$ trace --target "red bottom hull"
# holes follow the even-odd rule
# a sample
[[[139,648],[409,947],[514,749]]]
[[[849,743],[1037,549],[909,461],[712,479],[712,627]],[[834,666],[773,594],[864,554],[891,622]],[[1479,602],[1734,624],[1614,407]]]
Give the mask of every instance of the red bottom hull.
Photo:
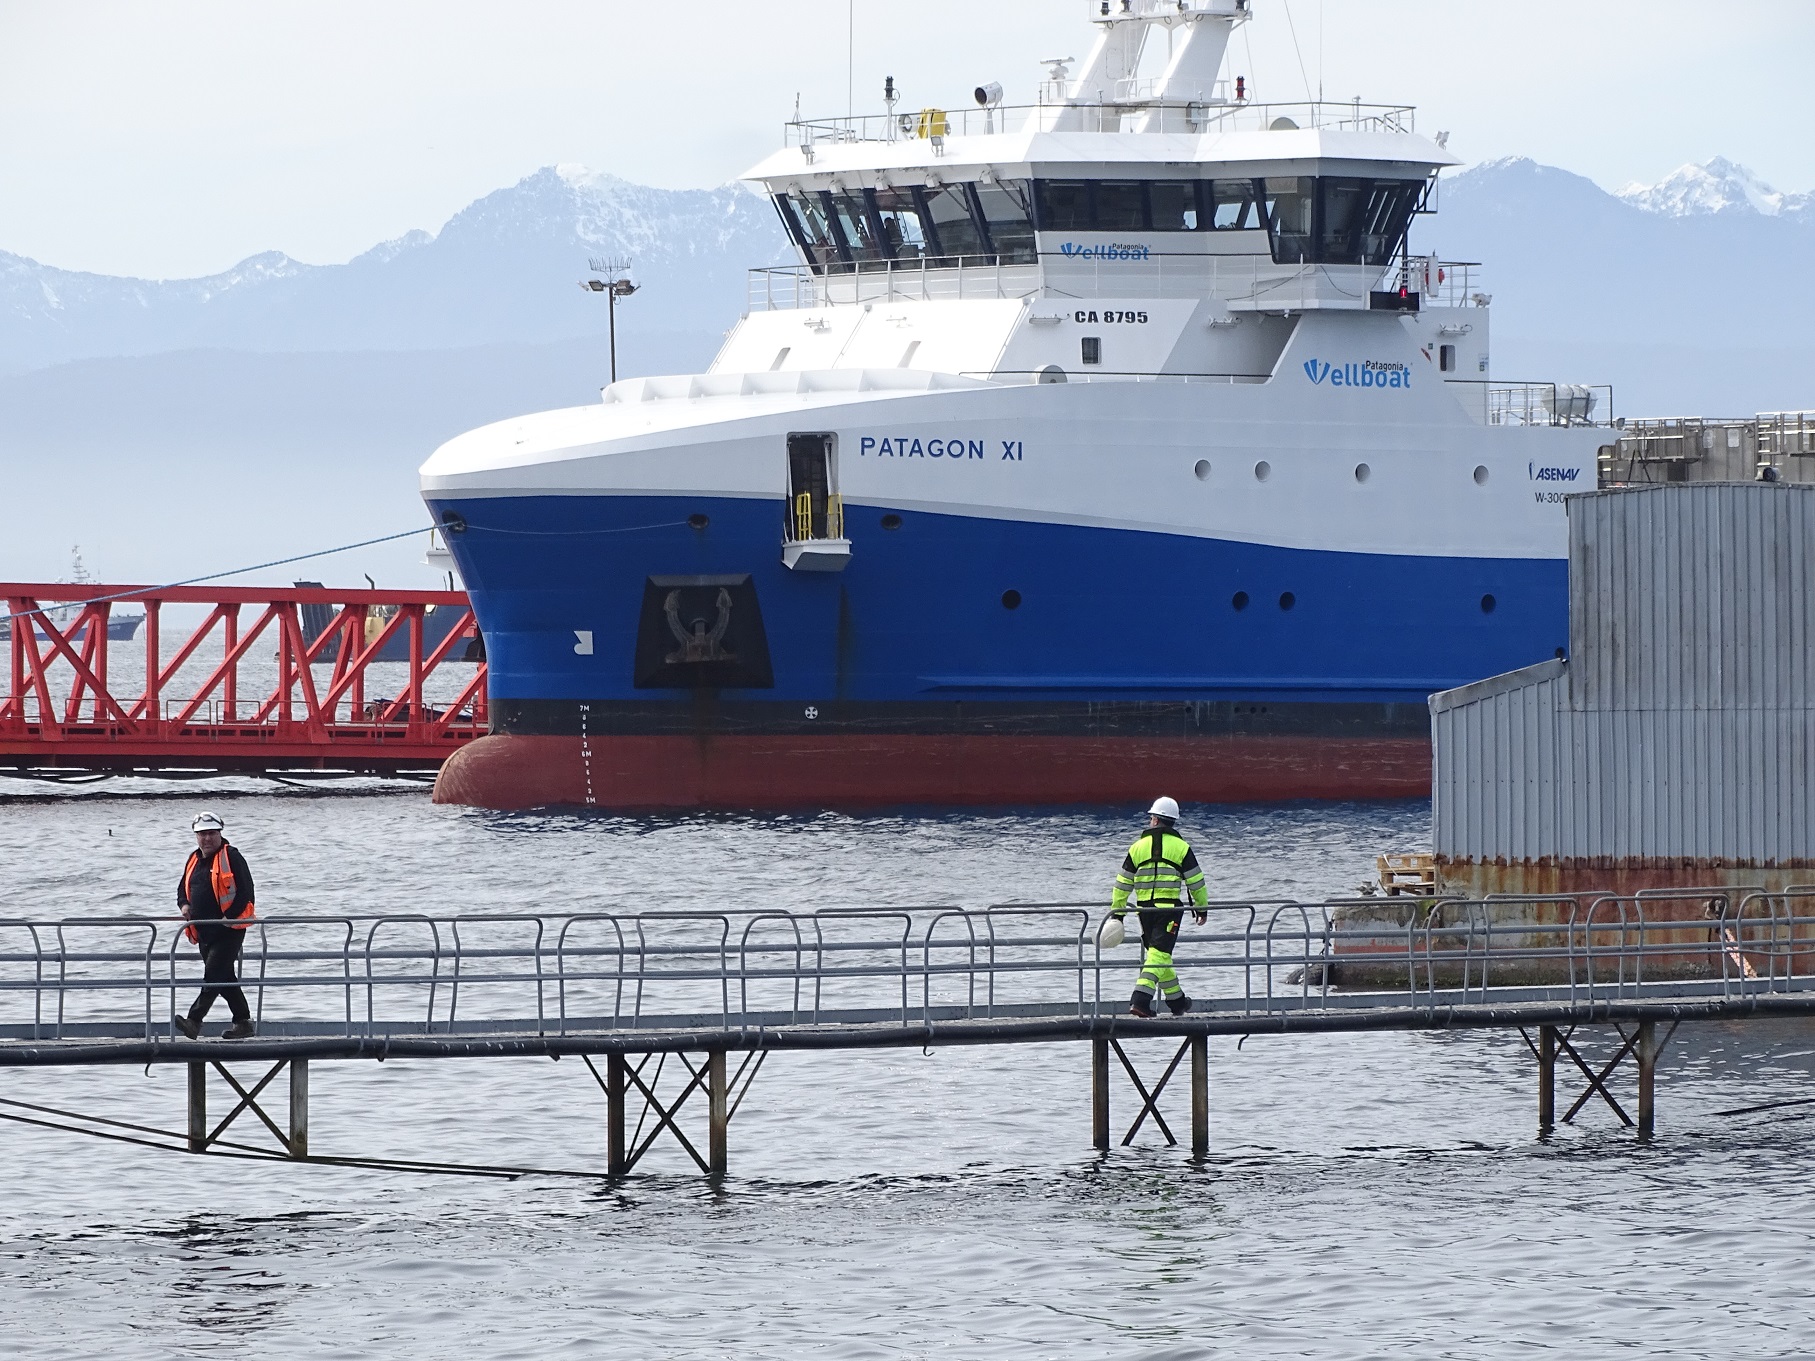
[[[1192,803],[1420,797],[1430,793],[1431,752],[1427,739],[1223,736],[1170,740],[1132,738],[941,735],[847,735],[819,740],[794,735],[697,737],[616,735],[585,740],[577,736],[494,734],[479,738],[448,758],[435,784],[435,802],[502,809],[574,804],[622,810],[704,809],[787,809],[900,805],[1009,806],[1147,802],[1161,792]]]

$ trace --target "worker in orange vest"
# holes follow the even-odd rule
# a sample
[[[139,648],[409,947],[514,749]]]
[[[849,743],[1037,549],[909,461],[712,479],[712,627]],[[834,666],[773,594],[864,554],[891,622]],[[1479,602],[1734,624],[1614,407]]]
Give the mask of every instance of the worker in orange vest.
[[[243,854],[225,841],[223,819],[211,812],[202,812],[192,823],[197,847],[187,861],[177,889],[177,900],[182,916],[191,923],[184,932],[199,947],[204,968],[202,989],[186,1015],[175,1015],[174,1026],[189,1039],[198,1039],[202,1023],[216,996],[225,997],[234,1021],[224,1032],[223,1039],[245,1039],[257,1031],[246,998],[238,983],[237,968],[247,929],[255,914],[253,879]]]

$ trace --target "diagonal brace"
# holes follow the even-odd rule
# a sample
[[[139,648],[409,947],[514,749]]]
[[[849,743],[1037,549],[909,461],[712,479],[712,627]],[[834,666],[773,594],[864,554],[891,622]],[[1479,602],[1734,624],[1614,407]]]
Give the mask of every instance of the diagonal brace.
[[[1123,1146],[1130,1145],[1150,1112],[1169,1145],[1176,1145],[1177,1141],[1158,1109],[1157,1102],[1190,1047],[1189,1039],[1184,1041],[1157,1083],[1150,1092],[1117,1040],[1111,1038],[1110,1043],[1143,1101],[1142,1108],[1122,1141]]]
[[[1571,1123],[1574,1117],[1594,1094],[1598,1093],[1628,1128],[1635,1123],[1605,1085],[1607,1080],[1637,1044],[1639,1036],[1637,1030],[1628,1038],[1621,1030],[1623,1045],[1596,1075],[1566,1036],[1559,1036],[1559,1049],[1568,1055],[1588,1080],[1589,1085],[1577,1098],[1563,1117],[1563,1123]]]
[[[696,1072],[687,1064],[692,1077],[671,1104],[664,1104],[651,1086],[643,1081],[638,1070],[627,1065],[625,1069],[626,1077],[643,1096],[649,1107],[658,1113],[658,1119],[646,1138],[628,1153],[624,1171],[631,1170],[654,1143],[664,1128],[668,1129],[702,1171],[710,1174],[710,1164],[700,1154],[676,1122],[676,1116],[694,1091],[698,1090],[707,1077],[710,1070],[703,1068]]]
[[[288,1060],[280,1060],[248,1091],[222,1063],[210,1060],[211,1065],[240,1096],[240,1101],[215,1127],[205,1138],[204,1147],[214,1144],[243,1111],[250,1109],[261,1120],[290,1156],[297,1156],[288,1135],[282,1131],[257,1102],[257,1097],[276,1077],[288,1067]]]

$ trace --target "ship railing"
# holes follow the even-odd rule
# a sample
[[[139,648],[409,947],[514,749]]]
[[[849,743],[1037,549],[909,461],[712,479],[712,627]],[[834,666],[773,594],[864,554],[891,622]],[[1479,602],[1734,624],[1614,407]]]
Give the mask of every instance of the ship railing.
[[[1481,262],[1433,260],[1428,257],[1412,257],[1401,262],[1393,281],[1393,287],[1419,294],[1423,308],[1488,307],[1492,296],[1482,290]]]
[[[1319,308],[1368,309],[1371,294],[1397,274],[1372,267],[1274,263],[1270,255],[1218,255],[1156,252],[1144,246],[1092,251],[1043,251],[1034,259],[1003,257],[933,257],[858,262],[827,267],[802,265],[762,267],[748,272],[747,311],[754,312],[883,303],[1040,298],[1074,311],[1106,299],[1216,298],[1237,311],[1292,311]],[[1034,325],[1062,320],[1057,311],[1035,313]]]
[[[1040,103],[981,107],[969,102],[953,108],[904,109],[897,112],[794,120],[784,125],[785,146],[807,148],[854,143],[925,141],[942,151],[947,139],[1013,133],[1065,131],[1104,132],[1138,131],[1181,134],[1283,130],[1282,121],[1293,129],[1411,134],[1417,130],[1414,106],[1365,103],[1357,100],[1262,103],[1227,98],[1226,87],[1219,82],[1221,96],[1201,100],[1155,99],[1153,85],[1128,83],[1116,93],[1122,98],[1105,102],[1070,103],[1049,83],[1045,89],[1056,97]]]
[[[778,909],[542,914],[263,915],[247,927],[240,978],[263,1034],[358,1039],[465,1034],[550,1036],[680,1028],[746,1035],[792,1025],[881,1024],[925,1034],[937,1023],[1125,1016],[1140,957],[1138,946],[1102,947],[1102,903],[868,906],[803,913]],[[1622,896],[1592,894],[1483,899],[1237,900],[1209,904],[1206,924],[1187,923],[1173,957],[1198,1015],[1242,1020],[1373,1009],[1445,1016],[1458,1007],[1540,1005],[1589,1013],[1613,1003],[1735,1003],[1815,992],[1815,891],[1711,888]],[[175,917],[0,917],[0,1044],[76,1040],[175,1040],[174,1018],[203,983],[198,955]]]
[[[1040,267],[1032,261],[996,255],[981,256],[946,256],[844,263],[827,266],[785,266],[751,269],[748,276],[747,308],[750,312],[903,301],[939,301],[1024,298],[1040,292]]]
[[[1478,420],[1493,426],[1614,428],[1617,423],[1613,413],[1613,389],[1611,384],[1582,385],[1547,382],[1512,382],[1450,378],[1444,380],[1447,387]]]
[[[1815,457],[1815,411],[1761,413],[1755,415],[1757,451],[1761,461],[1775,462],[1787,457]]]
[[[1037,370],[960,370],[960,377],[1003,383],[1121,383],[1241,385],[1264,384],[1273,376],[1268,373],[1171,372],[1092,370],[1082,370],[1051,365]]]

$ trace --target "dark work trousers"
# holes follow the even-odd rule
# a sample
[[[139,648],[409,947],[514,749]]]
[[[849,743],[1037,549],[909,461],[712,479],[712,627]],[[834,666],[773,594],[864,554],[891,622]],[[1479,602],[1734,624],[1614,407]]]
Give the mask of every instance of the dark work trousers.
[[[225,998],[235,1021],[248,1021],[252,1014],[238,980],[237,967],[244,942],[245,930],[199,923],[196,928],[204,971],[204,986],[189,1011],[189,1019],[198,1023],[204,1019],[217,996]]]

